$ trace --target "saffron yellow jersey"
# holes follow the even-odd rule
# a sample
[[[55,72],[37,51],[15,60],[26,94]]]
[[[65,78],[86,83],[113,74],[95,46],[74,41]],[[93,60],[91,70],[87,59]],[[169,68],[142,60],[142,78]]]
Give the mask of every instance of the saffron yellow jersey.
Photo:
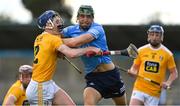
[[[62,39],[59,37],[61,36],[53,35],[45,32],[37,36],[34,43],[34,57],[33,70],[32,79],[35,81],[40,82],[44,82],[52,79],[53,76],[56,68],[57,60],[57,53],[58,53],[57,49],[62,43],[63,45]]]
[[[167,49],[164,45],[160,44],[162,45],[157,49],[153,49],[150,44],[148,44],[143,46],[138,49],[138,57],[134,60],[134,64],[135,64],[140,66],[139,70],[138,75],[144,77],[144,78],[148,78],[161,84],[165,79],[166,70],[169,69],[174,68],[176,67],[173,55],[171,51]],[[154,84],[151,82],[144,80],[143,78],[137,77],[134,87],[134,90],[138,90],[146,93],[152,96],[159,97],[160,95],[161,90],[160,86],[158,86]]]
[[[22,84],[18,79],[10,88],[7,93],[5,97],[2,105],[4,106],[6,102],[8,97],[11,95],[12,95],[16,98],[15,105],[18,106],[23,104],[23,103],[26,99],[25,93],[25,89],[24,89]]]

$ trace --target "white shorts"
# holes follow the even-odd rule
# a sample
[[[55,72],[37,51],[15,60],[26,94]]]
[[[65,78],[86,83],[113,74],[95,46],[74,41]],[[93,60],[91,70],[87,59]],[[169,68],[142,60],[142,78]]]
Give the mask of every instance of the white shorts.
[[[60,89],[60,87],[56,85],[54,81],[52,80],[40,83],[37,82],[32,80],[32,78],[26,90],[26,95],[28,100],[30,104],[38,104],[39,102],[43,102],[44,105],[44,101],[47,102],[53,103],[52,102],[52,101],[56,92]]]
[[[158,106],[159,100],[159,98],[152,96],[149,95],[140,91],[134,90],[132,94],[131,99],[137,99],[143,102],[144,104],[144,106]]]

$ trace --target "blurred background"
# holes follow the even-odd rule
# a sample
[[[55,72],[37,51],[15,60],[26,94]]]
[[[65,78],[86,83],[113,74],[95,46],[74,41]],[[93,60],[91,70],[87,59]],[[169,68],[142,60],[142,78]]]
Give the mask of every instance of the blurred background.
[[[178,11],[180,8],[178,5],[178,0],[0,0],[0,90],[0,104],[1,104],[6,93],[10,86],[15,82],[19,66],[23,64],[27,64],[32,65],[33,57],[33,43],[37,34],[42,32],[36,25],[36,20],[39,15],[46,10],[52,9],[59,12],[64,20],[66,26],[76,23],[76,15],[78,9],[80,5],[85,4],[91,5],[94,9],[95,13],[95,21],[103,25],[107,36],[108,45],[110,50],[114,50],[123,49],[127,48],[130,43],[132,43],[139,47],[147,43],[147,36],[146,32],[151,24],[158,24],[163,25],[165,31],[165,35],[163,44],[171,50],[174,54],[176,63],[178,70],[180,69],[180,45],[178,37],[180,34],[180,15]],[[85,84],[84,76],[75,71],[72,66],[66,61],[60,59],[58,62],[58,66],[55,75],[54,79],[56,83],[66,91],[73,99],[79,105],[83,103],[83,99],[82,95]],[[176,105],[180,104],[179,97],[180,99],[180,93],[178,89],[180,89],[180,81],[178,78],[173,85],[171,90],[168,90],[167,104],[172,105]],[[115,64],[125,68],[129,68],[132,65],[133,59],[126,57],[116,55],[118,56],[112,56],[112,59]],[[128,101],[129,101],[134,81],[134,79],[129,76],[125,73],[121,72],[122,77],[126,83]],[[70,60],[79,67],[82,71],[84,69],[79,57],[75,59]],[[111,100],[103,100],[98,104],[105,105],[109,105],[113,104]]]

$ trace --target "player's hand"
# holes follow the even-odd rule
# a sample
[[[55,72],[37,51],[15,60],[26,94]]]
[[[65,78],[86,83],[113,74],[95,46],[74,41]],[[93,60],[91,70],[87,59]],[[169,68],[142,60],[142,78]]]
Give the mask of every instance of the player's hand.
[[[167,82],[163,82],[161,86],[162,86],[162,88],[166,89],[170,89],[170,84],[167,80]]]
[[[85,55],[88,57],[90,57],[98,55],[98,56],[102,54],[102,53],[101,49],[94,47],[88,47],[88,50]]]
[[[132,76],[131,70],[129,69],[128,68],[127,73]]]
[[[129,56],[133,58],[137,58],[138,54],[138,51],[135,45],[131,43],[127,49],[128,53]]]
[[[97,54],[93,51],[89,51],[85,54],[87,57],[91,57],[96,55]]]
[[[137,72],[134,71],[130,69],[129,68],[127,72],[130,76],[135,77],[137,76]]]

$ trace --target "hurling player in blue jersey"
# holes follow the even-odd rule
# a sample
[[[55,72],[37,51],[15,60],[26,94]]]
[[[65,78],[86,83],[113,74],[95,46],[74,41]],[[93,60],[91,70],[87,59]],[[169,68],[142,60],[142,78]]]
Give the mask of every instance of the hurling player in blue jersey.
[[[112,98],[116,105],[126,105],[126,99],[125,86],[120,76],[119,69],[116,68],[111,59],[110,56],[106,55],[107,56],[98,56],[90,57],[82,56],[81,58],[85,66],[85,74],[86,84],[87,84],[84,90],[83,97],[84,95],[84,105],[93,105],[97,104],[102,98],[108,99],[106,98]],[[65,38],[64,40],[63,38],[63,42],[70,47],[79,47],[84,48],[89,46],[93,46],[99,48],[103,51],[107,51],[108,49],[105,32],[104,31],[103,27],[99,24],[94,22],[94,12],[92,7],[88,5],[81,5],[78,11],[77,18],[77,20],[78,24],[74,25],[65,28],[62,32]]]

